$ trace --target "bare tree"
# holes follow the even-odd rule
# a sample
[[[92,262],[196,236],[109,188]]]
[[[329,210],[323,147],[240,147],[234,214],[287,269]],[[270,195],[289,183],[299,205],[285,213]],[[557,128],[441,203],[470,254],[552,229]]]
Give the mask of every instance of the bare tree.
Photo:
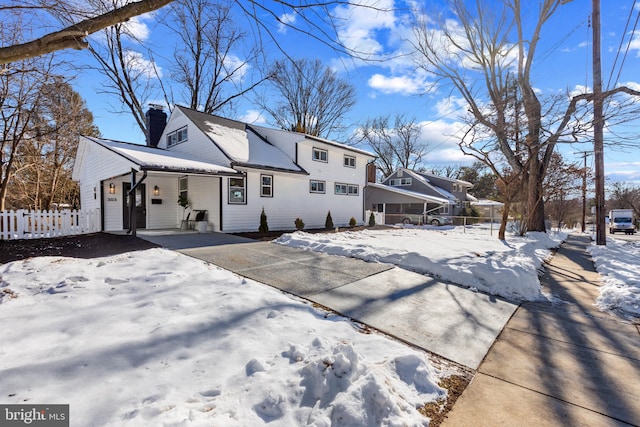
[[[92,17],[81,20],[70,25],[63,29],[45,35],[37,39],[23,43],[15,43],[0,48],[0,64],[6,64],[51,53],[65,49],[82,49],[88,47],[87,36],[113,25],[124,22],[135,16],[150,12],[169,4],[173,0],[142,0],[120,6],[115,1],[112,9]],[[31,2],[26,1],[21,4],[6,5],[0,6],[0,12],[5,12],[14,9],[26,9],[39,10],[58,15],[69,12],[68,2],[44,1],[35,0]]]
[[[552,155],[543,184],[545,203],[550,218],[555,221],[559,228],[563,224],[573,225],[581,220],[581,209],[580,196],[581,182],[583,177],[586,172],[582,167],[574,163],[569,163],[557,152]]]
[[[6,206],[6,200],[11,180],[15,174],[28,165],[20,164],[20,155],[23,145],[35,136],[31,124],[34,113],[41,101],[40,87],[50,81],[55,66],[53,56],[29,58],[15,63],[15,67],[0,74],[0,211],[5,210]],[[16,14],[11,21],[4,22],[0,29],[0,39],[5,45],[19,44],[21,35],[20,30],[23,25],[22,16]]]
[[[461,145],[476,153],[479,161],[486,161],[494,151],[499,151],[513,173],[521,175],[519,179],[527,196],[526,226],[529,231],[545,231],[543,191],[542,184],[555,146],[562,140],[578,140],[589,128],[590,124],[577,115],[581,107],[583,118],[585,104],[593,100],[593,94],[585,93],[541,100],[533,86],[532,72],[543,27],[566,0],[544,0],[536,4],[537,14],[535,21],[524,21],[524,16],[530,17],[532,12],[521,10],[526,3],[519,0],[506,0],[501,8],[495,4],[477,0],[471,4],[462,0],[449,0],[452,15],[438,25],[424,16],[415,29],[415,47],[418,54],[418,65],[451,85],[466,101],[472,120],[470,126],[483,129],[473,132],[474,139],[468,139]],[[603,98],[619,94],[640,95],[637,91],[622,86],[603,93]],[[483,146],[478,151],[473,148],[477,143]],[[515,33],[516,39],[510,40]]]
[[[239,31],[232,16],[231,3],[227,1],[213,2],[206,0],[178,0],[171,6],[172,16],[169,27],[177,36],[180,41],[174,52],[174,61],[170,78],[182,88],[179,100],[172,99],[172,104],[183,99],[191,108],[208,113],[212,113],[232,104],[235,99],[244,95],[264,80],[263,76],[243,86],[244,80],[255,68],[253,63],[258,56],[258,49],[253,49],[241,59],[233,52],[239,50],[241,42],[245,39],[245,34]]]
[[[421,129],[414,118],[409,119],[405,114],[396,114],[392,126],[390,117],[386,116],[370,119],[358,130],[362,138],[371,148],[377,156],[376,165],[384,176],[389,176],[398,168],[416,169],[422,162],[428,150],[427,146],[419,140],[421,133]]]
[[[343,129],[342,119],[345,114],[355,103],[355,89],[350,83],[342,79],[331,69],[323,65],[320,60],[309,60],[304,59],[291,62],[287,60],[276,61],[271,68],[269,80],[281,100],[275,103],[271,97],[259,99],[259,106],[270,115],[278,126],[284,129],[321,137],[326,137]]]
[[[11,193],[14,205],[39,209],[51,209],[54,203],[74,204],[73,196],[77,193],[77,184],[71,180],[71,172],[78,142],[78,135],[99,136],[99,132],[93,123],[93,117],[80,95],[72,89],[71,85],[60,76],[56,76],[40,87],[40,103],[32,114],[30,126],[33,136],[21,146],[19,163],[24,165],[11,181],[11,187],[20,189]]]
[[[612,183],[612,187],[607,205],[607,209],[634,209],[636,218],[640,218],[640,186],[629,183],[619,182]]]

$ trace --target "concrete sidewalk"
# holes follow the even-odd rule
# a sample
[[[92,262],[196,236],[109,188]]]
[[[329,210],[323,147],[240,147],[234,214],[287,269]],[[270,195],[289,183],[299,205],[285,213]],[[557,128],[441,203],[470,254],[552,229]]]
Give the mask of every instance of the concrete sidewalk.
[[[640,331],[637,326],[601,312],[594,305],[598,292],[599,278],[585,249],[590,242],[586,236],[570,236],[547,267],[545,277],[541,280],[545,291],[555,296],[553,303],[527,303],[522,305],[507,324],[480,366],[473,380],[456,403],[443,426],[500,426],[640,426]]]

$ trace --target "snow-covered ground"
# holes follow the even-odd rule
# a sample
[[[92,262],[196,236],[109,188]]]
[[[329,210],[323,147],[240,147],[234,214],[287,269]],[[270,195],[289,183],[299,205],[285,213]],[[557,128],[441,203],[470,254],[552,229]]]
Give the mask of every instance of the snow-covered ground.
[[[640,241],[625,241],[609,237],[606,246],[600,246],[592,245],[589,249],[597,270],[602,277],[603,284],[600,288],[600,295],[597,301],[598,308],[604,311],[619,315],[623,317],[631,317],[640,318]]]
[[[505,243],[497,239],[497,225],[492,231],[486,224],[466,227],[409,227],[386,230],[371,230],[326,234],[314,234],[298,232],[281,236],[276,242],[285,245],[370,261],[390,263],[400,267],[484,292],[516,301],[527,300],[537,300],[542,298],[538,272],[543,262],[551,256],[551,248],[557,247],[566,237],[566,233],[529,233],[524,237],[510,235]]]
[[[88,260],[58,257],[42,257],[0,265],[0,324],[4,325],[0,350],[0,395],[5,403],[68,403],[71,409],[71,425],[130,426],[165,425],[196,426],[313,425],[317,426],[424,425],[429,423],[415,408],[444,397],[447,392],[437,385],[440,379],[457,371],[452,366],[378,334],[366,334],[357,324],[323,311],[280,292],[192,258],[162,248]],[[565,235],[533,233],[524,238],[511,236],[503,243],[485,227],[459,228],[373,230],[317,235],[299,232],[282,236],[278,243],[374,261],[387,262],[511,299],[530,300],[542,298],[538,278],[539,267]],[[598,304],[603,310],[639,313],[640,265],[638,244],[611,241],[607,247],[590,249],[606,282]]]
[[[89,260],[58,257],[41,257],[0,265],[0,323],[3,327],[0,349],[0,395],[4,403],[70,404],[72,426],[138,426],[161,425],[200,426],[313,425],[318,426],[425,425],[429,422],[415,409],[445,396],[447,391],[438,386],[439,379],[458,371],[429,359],[427,355],[377,334],[367,334],[351,321],[318,310],[269,287],[242,278],[206,263],[161,248]]]

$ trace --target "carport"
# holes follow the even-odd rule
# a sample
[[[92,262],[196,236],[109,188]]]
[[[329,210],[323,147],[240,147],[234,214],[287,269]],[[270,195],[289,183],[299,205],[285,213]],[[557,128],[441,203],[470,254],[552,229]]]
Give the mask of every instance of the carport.
[[[423,224],[425,215],[436,213],[448,215],[451,212],[449,207],[456,202],[443,198],[424,194],[395,187],[374,183],[368,183],[365,189],[365,206],[374,212],[379,212],[384,214],[385,224],[391,224],[402,223],[406,219]]]

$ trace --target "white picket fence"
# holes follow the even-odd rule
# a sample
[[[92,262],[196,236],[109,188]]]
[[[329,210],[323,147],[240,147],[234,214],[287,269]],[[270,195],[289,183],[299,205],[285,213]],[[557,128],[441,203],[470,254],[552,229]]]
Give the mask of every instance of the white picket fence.
[[[0,240],[46,238],[52,237],[93,233],[101,230],[101,217],[99,208],[90,210],[72,210],[32,211],[28,210],[0,211]]]

